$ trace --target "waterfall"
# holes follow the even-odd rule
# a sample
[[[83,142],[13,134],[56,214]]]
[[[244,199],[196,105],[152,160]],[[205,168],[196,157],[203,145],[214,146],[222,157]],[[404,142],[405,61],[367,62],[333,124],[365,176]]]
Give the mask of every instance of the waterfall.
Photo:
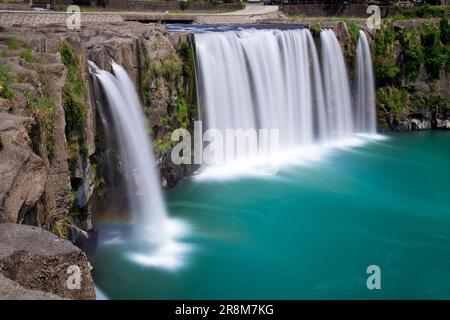
[[[370,49],[365,32],[360,29],[359,34],[360,35],[357,49],[356,60],[356,80],[355,103],[355,124],[357,132],[375,134],[376,132],[376,119],[375,96],[375,91],[373,70]]]
[[[125,164],[127,177],[127,189],[129,193],[131,210],[136,220],[152,228],[158,235],[154,238],[161,239],[166,236],[164,223],[167,217],[161,189],[159,176],[155,168],[155,163],[152,148],[144,121],[145,117],[133,84],[126,72],[121,66],[113,62],[112,67],[114,75],[106,71],[97,69],[95,75],[103,88],[112,116],[122,160]]]
[[[99,82],[103,90],[112,118],[112,126],[115,131],[126,178],[130,209],[134,218],[133,230],[134,239],[138,239],[138,248],[133,248],[134,252],[130,252],[130,258],[144,265],[162,267],[170,269],[181,267],[185,252],[190,251],[187,246],[177,241],[186,232],[186,226],[181,220],[169,219],[163,199],[160,178],[156,166],[151,143],[145,121],[145,116],[134,86],[126,71],[115,62],[111,62],[113,74],[98,68],[94,63],[89,62],[91,72]],[[117,239],[117,230],[112,230],[110,239],[104,242],[123,242],[131,239]],[[124,238],[130,238],[126,234]]]
[[[280,146],[281,151],[300,146],[308,146],[328,136],[328,131],[323,90],[318,57],[314,42],[309,30],[304,29],[294,30],[246,30],[219,32],[195,33],[198,85],[200,105],[205,120],[204,129],[217,129],[225,136],[227,129],[252,129],[279,130]],[[237,161],[239,157],[234,151],[225,153],[225,163]]]
[[[348,143],[356,143],[353,137],[359,124],[354,122],[350,84],[343,52],[333,30],[324,28],[321,32],[321,60],[319,58],[315,43],[309,30],[303,28],[285,30],[263,29],[248,29],[220,32],[201,32],[195,34],[199,107],[201,111],[204,131],[217,130],[227,140],[225,144],[211,141],[207,148],[214,149],[216,154],[224,153],[224,165],[235,164],[242,160],[236,148],[228,148],[227,131],[239,129],[244,130],[279,130],[279,150],[276,150],[277,160],[291,157],[293,150],[318,150],[320,146],[342,145]],[[244,155],[261,156],[253,150]],[[366,94],[365,99],[374,99]],[[372,77],[367,72],[363,76]],[[260,142],[265,140],[258,136]],[[365,58],[366,65],[370,62]]]
[[[321,32],[321,43],[322,55],[323,75],[325,91],[328,126],[330,135],[334,139],[344,138],[354,134],[354,127],[352,113],[351,97],[349,84],[346,66],[342,50],[333,30],[324,28]]]

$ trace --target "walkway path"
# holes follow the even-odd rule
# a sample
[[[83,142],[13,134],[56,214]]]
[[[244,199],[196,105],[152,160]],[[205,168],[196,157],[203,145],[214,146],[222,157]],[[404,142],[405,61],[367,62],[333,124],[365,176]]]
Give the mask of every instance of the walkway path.
[[[255,4],[249,4],[242,10],[241,10],[225,13],[220,13],[216,15],[230,15],[228,16],[241,15],[241,16],[245,15],[249,16],[254,15],[263,15],[276,13],[280,10],[278,6],[271,5]]]
[[[279,10],[278,6],[265,6],[261,4],[248,4],[245,9],[237,11],[224,13],[179,14],[148,12],[97,12],[81,13],[81,24],[86,23],[104,23],[121,22],[126,20],[131,21],[142,21],[151,22],[166,21],[168,22],[173,21],[190,23],[225,24],[241,24],[256,23],[261,20],[274,19],[279,19],[285,17]],[[0,10],[0,26],[5,27],[10,27],[14,25],[30,25],[35,26],[45,24],[65,24],[69,14],[62,12],[47,11],[35,12],[13,11]]]

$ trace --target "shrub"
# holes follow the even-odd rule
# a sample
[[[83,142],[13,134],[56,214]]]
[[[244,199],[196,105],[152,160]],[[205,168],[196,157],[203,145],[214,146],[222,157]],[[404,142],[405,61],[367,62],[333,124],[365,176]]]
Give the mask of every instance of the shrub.
[[[63,104],[66,122],[66,134],[68,134],[72,131],[82,132],[85,123],[87,106],[86,105],[86,98],[85,94],[86,90],[82,74],[80,61],[77,53],[68,43],[62,43],[60,50],[61,57],[64,64],[67,68],[67,74],[65,83],[63,89]]]
[[[439,77],[440,70],[445,60],[445,53],[443,54],[441,53],[440,42],[440,32],[438,28],[432,25],[422,24],[420,30],[424,56],[424,64],[427,71],[431,78],[434,79],[440,78]]]
[[[176,115],[179,126],[181,128],[187,129],[189,121],[189,113],[188,106],[185,99],[185,92],[183,88],[178,88],[178,97],[176,109]]]
[[[385,129],[389,129],[389,124],[393,121],[399,124],[401,115],[410,102],[410,94],[405,90],[399,89],[393,86],[389,86],[377,90],[376,94],[376,98],[378,114],[379,119],[381,124]]]
[[[443,58],[444,62],[447,72],[450,72],[450,24],[448,23],[448,19],[444,18],[443,17],[440,21],[440,36],[441,42],[444,47],[443,48]]]
[[[440,35],[442,44],[446,45],[450,45],[450,25],[447,18],[442,18],[440,21]]]
[[[31,92],[27,90],[24,91],[24,95],[27,100],[27,105],[34,118],[37,120],[44,134],[44,144],[49,154],[53,154],[54,144],[54,123],[56,112],[56,107],[51,97],[45,95],[43,96],[36,95]]]
[[[33,54],[32,54],[31,50],[27,49],[23,49],[21,52],[20,57],[26,61],[30,63],[34,62]]]
[[[400,69],[397,64],[395,57],[394,47],[397,35],[392,24],[386,23],[376,34],[374,48],[374,70],[378,83],[382,86],[397,83],[400,72]]]
[[[427,93],[423,94],[418,94],[414,96],[414,99],[411,99],[411,106],[415,109],[431,108],[434,109],[442,109],[449,108],[448,102],[437,94],[435,93]]]
[[[18,40],[15,38],[11,38],[7,40],[7,45],[8,49],[13,50],[21,49],[22,45],[19,40]]]
[[[15,73],[9,70],[6,67],[2,66],[0,68],[0,97],[6,99],[10,100],[14,97],[15,93],[14,91],[9,88],[9,84],[17,80],[17,77]]]
[[[402,73],[403,78],[409,81],[414,81],[417,77],[419,73],[421,65],[424,61],[424,57],[422,49],[420,35],[415,32],[411,29],[404,29],[401,34],[402,36]]]
[[[171,133],[169,132],[165,138],[166,139],[154,139],[153,142],[153,146],[155,147],[156,151],[161,153],[165,153],[172,149],[172,147],[177,143],[173,141],[171,141]]]
[[[161,73],[164,78],[169,82],[173,82],[178,76],[181,76],[182,72],[182,63],[180,59],[176,54],[172,53],[171,52],[162,62],[161,69]]]

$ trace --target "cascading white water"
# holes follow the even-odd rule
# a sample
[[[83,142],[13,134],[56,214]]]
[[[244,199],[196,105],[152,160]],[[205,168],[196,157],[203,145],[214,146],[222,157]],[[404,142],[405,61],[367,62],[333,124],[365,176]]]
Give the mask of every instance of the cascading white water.
[[[317,139],[328,137],[328,130],[321,78],[317,53],[311,34],[308,29],[284,30],[247,30],[196,34],[195,38],[200,102],[200,107],[206,116],[206,129],[217,129],[225,135],[226,129],[257,129],[279,129],[280,145],[281,151],[295,147],[312,145]],[[239,160],[234,152],[225,152],[225,162]]]
[[[363,133],[376,134],[376,119],[375,96],[375,90],[373,70],[370,49],[365,32],[360,29],[356,58],[356,85],[354,109],[355,113],[355,126],[357,132]]]
[[[167,216],[158,174],[155,168],[155,162],[152,149],[144,121],[145,117],[142,110],[134,85],[124,69],[119,64],[111,62],[114,75],[106,71],[96,68],[95,75],[103,88],[112,116],[118,140],[122,160],[125,164],[127,177],[127,189],[129,193],[131,210],[137,223],[146,225],[152,229],[152,236],[156,240],[164,240],[166,236],[166,225]]]
[[[321,34],[322,65],[326,106],[329,132],[331,138],[336,139],[348,137],[354,133],[354,127],[352,113],[351,97],[349,84],[346,66],[341,48],[335,34],[332,29],[322,29]]]
[[[104,93],[112,118],[113,126],[115,130],[122,160],[124,164],[130,208],[135,219],[133,226],[134,239],[138,239],[138,246],[130,250],[129,257],[135,261],[144,265],[172,269],[176,269],[183,265],[184,256],[191,248],[177,240],[187,232],[187,226],[181,221],[168,218],[162,194],[159,175],[155,167],[155,161],[149,135],[146,129],[145,117],[134,86],[126,71],[118,64],[111,62],[113,74],[100,69],[93,63],[89,62],[91,71],[99,81]],[[126,243],[127,239],[120,238],[114,230],[106,236],[104,243]]]

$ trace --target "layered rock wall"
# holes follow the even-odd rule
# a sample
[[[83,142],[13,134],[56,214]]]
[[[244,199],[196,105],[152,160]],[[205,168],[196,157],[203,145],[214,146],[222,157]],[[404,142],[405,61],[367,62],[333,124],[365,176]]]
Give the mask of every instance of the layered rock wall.
[[[195,76],[192,40],[187,33],[168,34],[162,25],[146,25],[134,22],[113,24],[97,24],[85,27],[80,32],[67,30],[65,26],[44,26],[40,28],[25,27],[6,29],[0,41],[2,55],[0,59],[2,92],[0,106],[2,147],[0,153],[2,160],[0,175],[5,176],[0,187],[0,221],[24,222],[52,230],[61,236],[74,238],[80,229],[89,230],[92,226],[92,212],[113,199],[118,200],[118,208],[124,203],[121,176],[123,169],[116,150],[107,139],[112,130],[105,134],[105,128],[99,113],[102,93],[100,88],[96,88],[89,73],[86,61],[91,60],[103,69],[110,70],[109,60],[113,59],[127,70],[135,84],[142,102],[149,124],[161,174],[163,186],[171,187],[195,169],[189,166],[174,166],[170,159],[170,152],[173,145],[170,135],[177,127],[192,130],[196,115],[195,96]],[[35,182],[31,185],[26,184],[27,180]]]

